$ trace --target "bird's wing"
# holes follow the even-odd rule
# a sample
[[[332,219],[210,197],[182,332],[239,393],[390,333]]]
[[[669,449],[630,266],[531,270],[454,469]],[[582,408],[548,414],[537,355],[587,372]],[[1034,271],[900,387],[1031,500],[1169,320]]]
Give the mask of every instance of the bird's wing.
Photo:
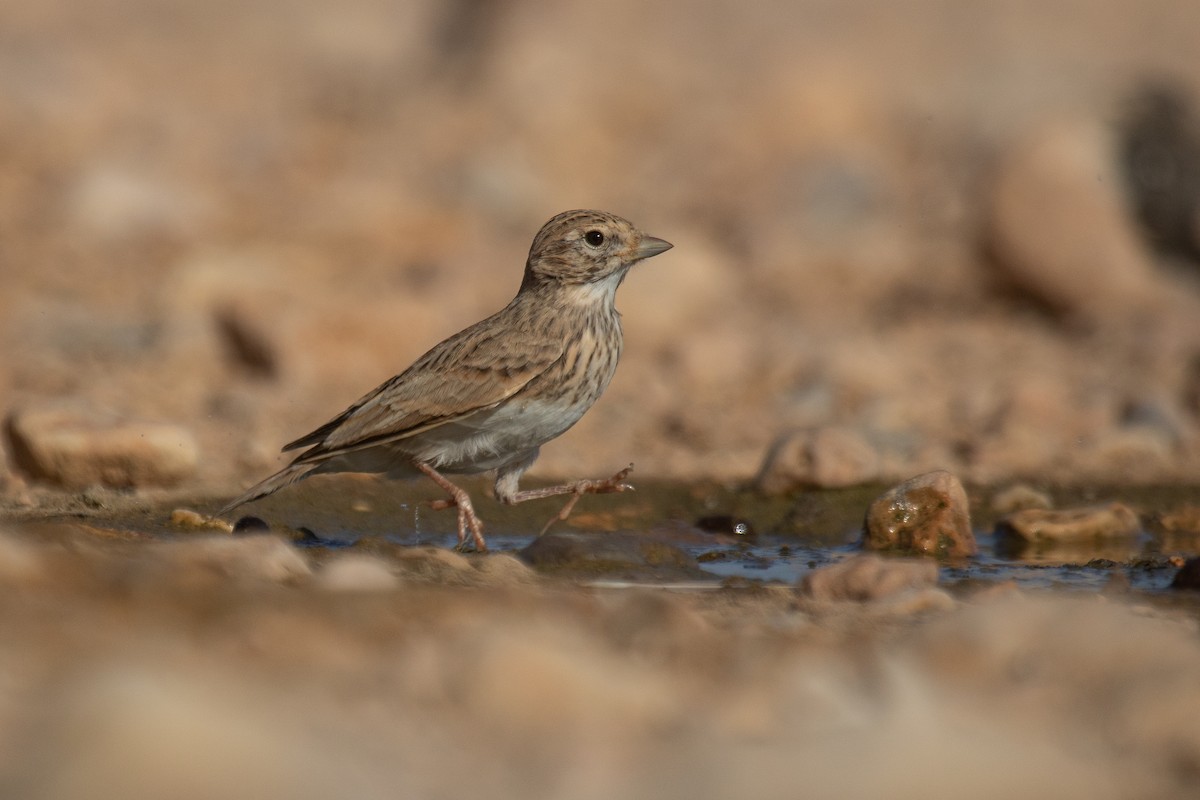
[[[401,374],[382,384],[325,425],[283,447],[284,451],[309,447],[294,463],[323,460],[338,454],[387,441],[402,439],[493,406],[517,393],[563,355],[566,344],[562,338],[479,323],[436,346]]]

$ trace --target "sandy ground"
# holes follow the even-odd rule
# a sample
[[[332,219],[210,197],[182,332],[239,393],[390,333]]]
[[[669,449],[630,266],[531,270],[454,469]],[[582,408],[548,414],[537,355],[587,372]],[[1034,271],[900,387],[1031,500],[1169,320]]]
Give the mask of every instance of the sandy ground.
[[[1143,596],[1030,594],[1006,585],[919,590],[863,603],[814,601],[785,586],[696,590],[591,587],[538,577],[509,554],[465,557],[441,550],[414,551],[398,563],[347,552],[316,562],[277,538],[203,538],[154,544],[101,540],[95,531],[64,525],[0,539],[3,701],[0,705],[0,781],[13,796],[32,797],[536,797],[797,797],[1190,797],[1200,783],[1200,730],[1193,712],[1200,676],[1195,604],[1174,608]]]

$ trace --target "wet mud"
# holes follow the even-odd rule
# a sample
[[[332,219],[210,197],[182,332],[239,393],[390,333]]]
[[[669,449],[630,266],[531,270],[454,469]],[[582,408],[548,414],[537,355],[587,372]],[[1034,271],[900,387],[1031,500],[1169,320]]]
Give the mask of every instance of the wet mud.
[[[733,579],[793,584],[808,571],[861,551],[864,510],[884,486],[803,490],[784,495],[769,495],[747,488],[712,482],[638,481],[635,493],[583,498],[568,521],[551,524],[548,534],[627,534],[677,547],[694,560],[696,581]],[[940,559],[943,580],[970,582],[1015,581],[1020,587],[1094,590],[1122,580],[1136,590],[1164,590],[1185,559],[1200,551],[1200,529],[1172,529],[1161,522],[1196,509],[1200,489],[1191,486],[1085,487],[1044,487],[1056,505],[1067,508],[1114,501],[1135,510],[1140,524],[1132,536],[1029,542],[1013,537],[997,524],[1003,515],[991,509],[995,489],[971,489],[971,522],[981,551],[976,557]],[[340,550],[385,554],[397,548],[428,546],[453,549],[457,542],[454,512],[430,510],[427,504],[437,493],[418,483],[339,477],[310,479],[299,491],[286,491],[241,508],[226,521],[238,524],[237,534],[273,530],[319,562]],[[43,506],[8,513],[12,527],[33,531],[52,523],[77,522],[103,540],[175,540],[222,528],[187,525],[171,515],[181,509],[195,512],[198,521],[223,504],[223,497],[164,496],[149,501],[124,493],[93,490],[76,496],[47,495]],[[488,543],[492,552],[522,554],[559,508],[555,500],[509,507],[492,501],[483,481],[465,481],[487,526]],[[636,571],[635,580],[652,583],[676,579],[678,575],[651,565]],[[592,577],[604,577],[602,570],[590,570]]]

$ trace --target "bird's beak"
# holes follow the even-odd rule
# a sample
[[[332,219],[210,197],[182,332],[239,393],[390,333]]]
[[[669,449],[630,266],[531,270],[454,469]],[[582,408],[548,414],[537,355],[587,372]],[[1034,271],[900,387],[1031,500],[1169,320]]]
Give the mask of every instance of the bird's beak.
[[[652,257],[670,249],[674,246],[665,240],[649,236],[644,236],[640,242],[635,254],[638,260]]]

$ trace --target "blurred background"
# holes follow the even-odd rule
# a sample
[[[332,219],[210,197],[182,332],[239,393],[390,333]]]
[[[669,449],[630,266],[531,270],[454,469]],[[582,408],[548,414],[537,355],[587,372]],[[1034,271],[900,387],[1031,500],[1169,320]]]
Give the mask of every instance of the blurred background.
[[[635,269],[617,299],[627,327],[625,359],[609,392],[577,428],[545,449],[535,475],[603,475],[633,460],[641,475],[757,480],[766,488],[857,483],[945,467],[980,483],[1033,475],[1072,481],[1194,480],[1200,463],[1200,116],[1200,5],[1188,0],[813,2],[637,2],[212,0],[47,0],[0,5],[0,408],[35,452],[39,412],[168,426],[185,464],[135,479],[228,491],[276,466],[278,446],[320,424],[443,338],[504,305],[516,291],[532,234],[554,213],[579,206],[615,211],[677,248]]]
[[[920,589],[838,603],[740,577],[711,592],[611,587],[534,571],[508,552],[472,557],[365,537],[364,548],[297,548],[278,536],[188,535],[199,514],[279,465],[278,447],[319,425],[447,336],[503,306],[517,290],[531,237],[556,212],[586,206],[618,213],[676,248],[635,268],[617,296],[627,330],[624,360],[609,391],[576,428],[546,447],[530,478],[607,476],[633,460],[639,478],[749,480],[770,491],[892,480],[943,467],[968,482],[1067,481],[1102,499],[1101,483],[1191,482],[1200,476],[1200,9],[1197,0],[620,0],[610,3],[528,0],[0,0],[0,422],[0,795],[35,798],[621,797],[1194,798],[1200,778],[1200,648],[1195,601],[1129,586],[1164,585],[1175,554],[1197,552],[1195,536],[1135,538],[1136,560],[1114,562],[1100,549],[1061,569],[1094,581],[1080,591],[1047,570],[1029,590],[998,573],[996,547],[963,569],[920,567]],[[166,537],[160,495],[135,495],[110,525],[95,484],[181,489]],[[832,538],[839,492],[776,498]],[[776,559],[816,565],[790,538],[735,558],[757,572]],[[908,588],[881,570],[858,585]],[[318,493],[286,496],[309,516]],[[370,510],[346,491],[341,514]]]

